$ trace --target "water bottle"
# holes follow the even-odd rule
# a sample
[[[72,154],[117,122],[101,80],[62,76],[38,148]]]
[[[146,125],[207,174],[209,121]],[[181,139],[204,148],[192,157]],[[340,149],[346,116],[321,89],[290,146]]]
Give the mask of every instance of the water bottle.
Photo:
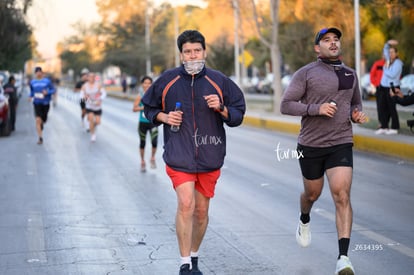
[[[395,95],[395,87],[393,82],[390,82],[390,87],[393,95]]]
[[[170,128],[172,132],[178,132],[180,128],[180,125],[176,126],[175,125],[171,125],[171,127]],[[181,111],[181,104],[180,102],[176,102],[175,111]]]

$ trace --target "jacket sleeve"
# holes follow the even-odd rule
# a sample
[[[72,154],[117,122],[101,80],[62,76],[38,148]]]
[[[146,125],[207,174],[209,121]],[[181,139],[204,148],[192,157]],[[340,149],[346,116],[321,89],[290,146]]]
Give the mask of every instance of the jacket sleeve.
[[[280,108],[281,113],[283,114],[295,116],[318,115],[319,111],[319,104],[306,104],[301,102],[306,92],[306,78],[305,74],[303,70],[299,70],[294,74],[290,83],[284,92],[282,98]]]
[[[145,93],[141,100],[141,101],[144,106],[144,113],[148,120],[153,124],[158,126],[162,124],[161,122],[156,119],[158,113],[162,112],[162,90],[163,90],[160,86],[160,81],[155,81],[148,89]]]
[[[228,118],[223,120],[229,127],[234,127],[238,126],[242,123],[246,109],[245,99],[243,94],[239,87],[230,79],[225,82],[225,91],[228,91],[223,95],[224,104],[227,108],[228,112]]]
[[[356,108],[360,111],[362,111],[363,107],[362,106],[362,101],[359,86],[358,84],[359,82],[358,78],[355,73],[355,75],[356,83],[351,101],[351,105],[350,116],[355,108]]]
[[[396,102],[397,103],[403,106],[408,106],[414,104],[414,93],[410,95],[406,95],[402,98],[396,97],[398,96],[393,97]]]

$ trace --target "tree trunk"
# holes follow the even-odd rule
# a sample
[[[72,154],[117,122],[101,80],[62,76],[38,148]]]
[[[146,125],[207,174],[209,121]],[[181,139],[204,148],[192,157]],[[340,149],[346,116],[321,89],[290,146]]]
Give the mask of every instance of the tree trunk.
[[[279,23],[278,16],[279,0],[271,0],[271,8],[272,28],[271,49],[270,47],[271,53],[272,66],[273,76],[273,89],[274,93],[273,98],[273,112],[278,115],[280,115],[280,106],[282,95],[281,75],[281,71],[280,50],[278,40],[278,25]]]

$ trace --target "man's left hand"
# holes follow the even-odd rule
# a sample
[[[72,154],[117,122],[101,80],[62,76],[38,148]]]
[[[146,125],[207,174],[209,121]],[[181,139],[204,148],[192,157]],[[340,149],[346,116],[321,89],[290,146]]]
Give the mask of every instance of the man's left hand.
[[[221,104],[219,96],[216,94],[210,94],[212,95],[208,95],[204,96],[205,101],[206,100],[208,107],[215,110],[219,110],[220,108],[220,104]]]
[[[363,123],[367,122],[367,118],[366,114],[358,110],[358,108],[355,108],[352,113],[351,116],[352,122],[357,123]]]

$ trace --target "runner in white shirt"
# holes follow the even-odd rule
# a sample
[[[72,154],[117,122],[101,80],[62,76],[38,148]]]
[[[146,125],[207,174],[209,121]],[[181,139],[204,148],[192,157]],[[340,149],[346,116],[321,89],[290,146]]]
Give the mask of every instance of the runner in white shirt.
[[[106,96],[106,92],[100,83],[96,82],[96,77],[94,73],[89,73],[87,82],[84,83],[81,89],[81,98],[85,100],[86,106],[86,111],[88,118],[91,137],[91,141],[94,142],[96,141],[96,127],[100,124],[101,120],[102,110],[102,101]]]

